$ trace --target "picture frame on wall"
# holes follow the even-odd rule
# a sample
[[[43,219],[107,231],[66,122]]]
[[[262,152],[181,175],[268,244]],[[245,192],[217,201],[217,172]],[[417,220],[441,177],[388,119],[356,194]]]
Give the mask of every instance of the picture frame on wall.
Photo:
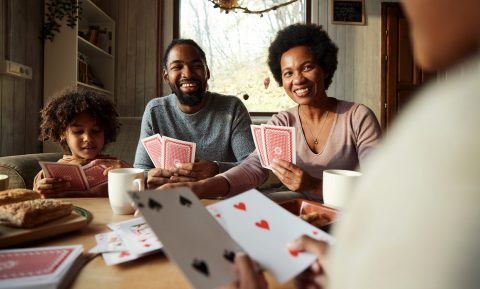
[[[335,24],[363,25],[365,25],[365,4],[364,0],[331,0],[331,15],[332,23]]]

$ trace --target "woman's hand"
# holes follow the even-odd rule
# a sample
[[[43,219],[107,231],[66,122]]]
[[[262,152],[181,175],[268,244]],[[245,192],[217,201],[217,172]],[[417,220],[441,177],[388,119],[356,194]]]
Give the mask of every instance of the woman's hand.
[[[200,199],[212,199],[221,197],[225,197],[229,193],[230,189],[228,181],[224,177],[218,176],[214,177],[195,182],[185,182],[169,183],[165,184],[158,188],[160,190],[178,187],[187,187],[191,189]]]
[[[108,175],[108,171],[119,168],[130,168],[131,166],[127,163],[121,160],[113,159],[96,159],[91,162],[92,165],[100,165],[106,167],[106,168],[103,173],[105,176]]]
[[[241,252],[237,252],[235,256],[235,265],[238,277],[238,281],[221,288],[224,289],[264,289],[268,288],[267,282],[263,274],[247,255]]]
[[[57,197],[57,195],[65,191],[65,189],[69,187],[70,183],[66,181],[65,181],[61,178],[42,178],[44,179],[40,179],[37,183],[37,187],[34,189],[37,191],[41,194],[43,198],[52,198]]]
[[[289,162],[282,160],[274,159],[271,166],[273,172],[284,185],[290,190],[296,192],[306,192],[319,195],[321,196],[322,189],[322,181],[318,179],[311,176],[299,167]]]
[[[327,275],[327,270],[325,262],[325,254],[328,248],[328,246],[325,242],[316,240],[304,235],[298,239],[288,245],[289,249],[301,252],[309,252],[314,254],[317,258],[317,259],[310,267],[295,278],[295,284],[298,289],[316,289],[325,288],[326,284]]]

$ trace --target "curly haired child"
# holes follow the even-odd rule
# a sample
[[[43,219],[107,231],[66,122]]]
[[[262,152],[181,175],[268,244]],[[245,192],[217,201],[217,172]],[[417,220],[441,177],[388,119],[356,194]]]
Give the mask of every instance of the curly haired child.
[[[40,141],[48,140],[60,144],[65,154],[58,162],[63,163],[72,163],[82,165],[91,164],[107,166],[104,172],[105,176],[110,169],[125,167],[132,167],[125,162],[100,153],[106,145],[115,141],[120,125],[117,119],[118,114],[112,102],[105,97],[91,90],[79,87],[64,89],[50,101],[41,111]],[[68,182],[60,178],[46,178],[41,170],[35,178],[33,188],[45,197],[95,197],[93,196],[104,197],[108,196],[108,188],[107,184],[96,186],[89,191],[77,192],[65,192]]]

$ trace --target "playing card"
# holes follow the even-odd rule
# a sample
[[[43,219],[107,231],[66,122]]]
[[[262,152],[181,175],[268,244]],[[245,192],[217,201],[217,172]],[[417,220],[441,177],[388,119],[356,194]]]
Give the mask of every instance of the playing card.
[[[46,177],[51,178],[61,178],[69,183],[69,186],[65,189],[68,191],[84,191],[89,190],[89,185],[86,178],[81,166],[77,164],[72,164],[53,162],[46,162],[40,161],[39,163]]]
[[[46,284],[59,282],[68,269],[83,252],[82,246],[77,245],[75,246],[42,247],[41,248],[0,250],[0,288],[29,288],[35,285]]]
[[[265,269],[271,272],[278,281],[282,283],[294,277],[307,268],[316,258],[313,254],[296,252],[288,249],[287,244],[305,234],[317,239],[332,243],[333,237],[298,218],[275,203],[256,190],[251,190],[239,195],[209,206],[209,208],[214,208],[223,222],[219,222],[236,242],[256,261]]]
[[[266,164],[265,163],[265,153],[263,140],[262,135],[262,130],[260,125],[251,125],[251,129],[254,141],[255,146],[259,157],[260,162],[262,166],[263,167],[267,168]]]
[[[162,139],[160,135],[156,134],[151,136],[144,138],[141,140],[144,147],[152,161],[156,169],[157,168],[161,168],[162,158]]]
[[[145,218],[137,218],[129,220],[118,223],[113,226],[115,231],[124,242],[126,248],[131,254],[139,255],[156,251],[160,250],[162,247],[162,245],[158,239],[144,219]]]
[[[118,252],[111,252],[103,253],[102,256],[106,264],[106,265],[110,266],[119,264],[127,262],[138,259],[139,258],[143,256],[141,255],[137,255],[132,253],[128,251],[122,251]]]
[[[194,194],[188,188],[182,187],[158,191],[130,192],[131,197],[152,229],[164,246],[164,250],[170,259],[176,263],[194,288],[201,289],[208,289],[217,288],[235,280],[235,274],[233,266],[234,253],[241,249],[214,219]]]
[[[162,165],[161,167],[168,170],[172,170],[176,169],[175,165],[178,163],[193,163],[195,157],[196,143],[188,142],[167,137],[162,137]]]
[[[269,125],[262,125],[262,137],[264,145],[265,166],[269,167],[274,159],[279,159],[283,160],[296,164],[296,152],[295,131],[294,127],[277,126]]]
[[[127,249],[121,237],[115,232],[108,232],[106,233],[96,234],[95,237],[97,244],[94,248],[89,251],[91,253],[96,253],[117,252],[126,251]]]
[[[104,175],[104,170],[105,172],[106,167],[101,165],[94,165],[91,163],[89,164],[82,167],[82,168],[90,188],[91,189],[97,186],[104,184],[108,182],[108,176]]]

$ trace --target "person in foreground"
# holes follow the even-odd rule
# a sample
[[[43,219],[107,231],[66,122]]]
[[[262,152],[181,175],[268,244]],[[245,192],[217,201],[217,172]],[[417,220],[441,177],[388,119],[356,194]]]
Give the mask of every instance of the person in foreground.
[[[173,93],[167,96],[153,99],[147,104],[142,121],[140,138],[135,157],[134,167],[149,170],[147,184],[149,188],[155,188],[166,183],[182,181],[194,181],[204,179],[225,171],[234,166],[240,161],[246,158],[255,148],[250,129],[251,121],[248,111],[241,101],[236,96],[227,96],[207,91],[207,82],[210,76],[204,51],[191,39],[174,39],[166,49],[163,60],[164,66],[163,78],[169,85]],[[158,133],[165,136],[196,143],[196,155],[199,159],[192,163],[177,164],[177,170],[167,170],[155,168],[140,140]]]
[[[93,91],[79,87],[64,89],[49,102],[41,111],[40,141],[49,140],[60,144],[66,155],[57,162],[85,165],[90,163],[107,167],[104,172],[106,176],[109,170],[122,167],[131,167],[125,162],[106,155],[101,155],[104,146],[115,141],[120,125],[117,119],[118,114],[113,103],[105,97]],[[46,178],[42,170],[34,178],[33,189],[41,193],[43,197],[108,197],[108,184],[99,185],[87,191],[79,192],[64,192],[68,185],[68,181],[57,178]]]
[[[480,0],[459,0],[453,5],[449,0],[402,0],[411,28],[414,53],[418,63],[426,70],[441,71],[451,68],[446,81],[435,83],[423,90],[402,114],[383,143],[368,162],[354,198],[333,233],[337,239],[335,245],[328,254],[327,267],[315,275],[318,279],[326,270],[327,288],[335,289],[362,288],[467,289],[480,288],[480,204],[480,152],[480,132],[473,128],[479,124],[480,86]],[[321,288],[321,283],[312,279],[305,288]],[[239,288],[251,280],[246,278],[239,280]],[[317,247],[326,246],[317,241]]]
[[[274,173],[289,190],[299,193],[304,199],[322,200],[322,171],[329,168],[354,170],[360,165],[380,139],[381,129],[373,112],[364,105],[341,100],[328,96],[326,91],[331,83],[337,66],[337,47],[331,40],[321,26],[310,24],[294,24],[279,32],[269,48],[268,65],[276,81],[282,86],[289,97],[299,105],[274,115],[268,124],[282,126],[290,126],[296,128],[296,164],[281,160],[276,160],[272,167]],[[244,162],[224,173],[203,181],[187,184],[199,197],[204,198],[233,195],[261,185],[268,175],[268,171],[261,166],[256,150]]]

